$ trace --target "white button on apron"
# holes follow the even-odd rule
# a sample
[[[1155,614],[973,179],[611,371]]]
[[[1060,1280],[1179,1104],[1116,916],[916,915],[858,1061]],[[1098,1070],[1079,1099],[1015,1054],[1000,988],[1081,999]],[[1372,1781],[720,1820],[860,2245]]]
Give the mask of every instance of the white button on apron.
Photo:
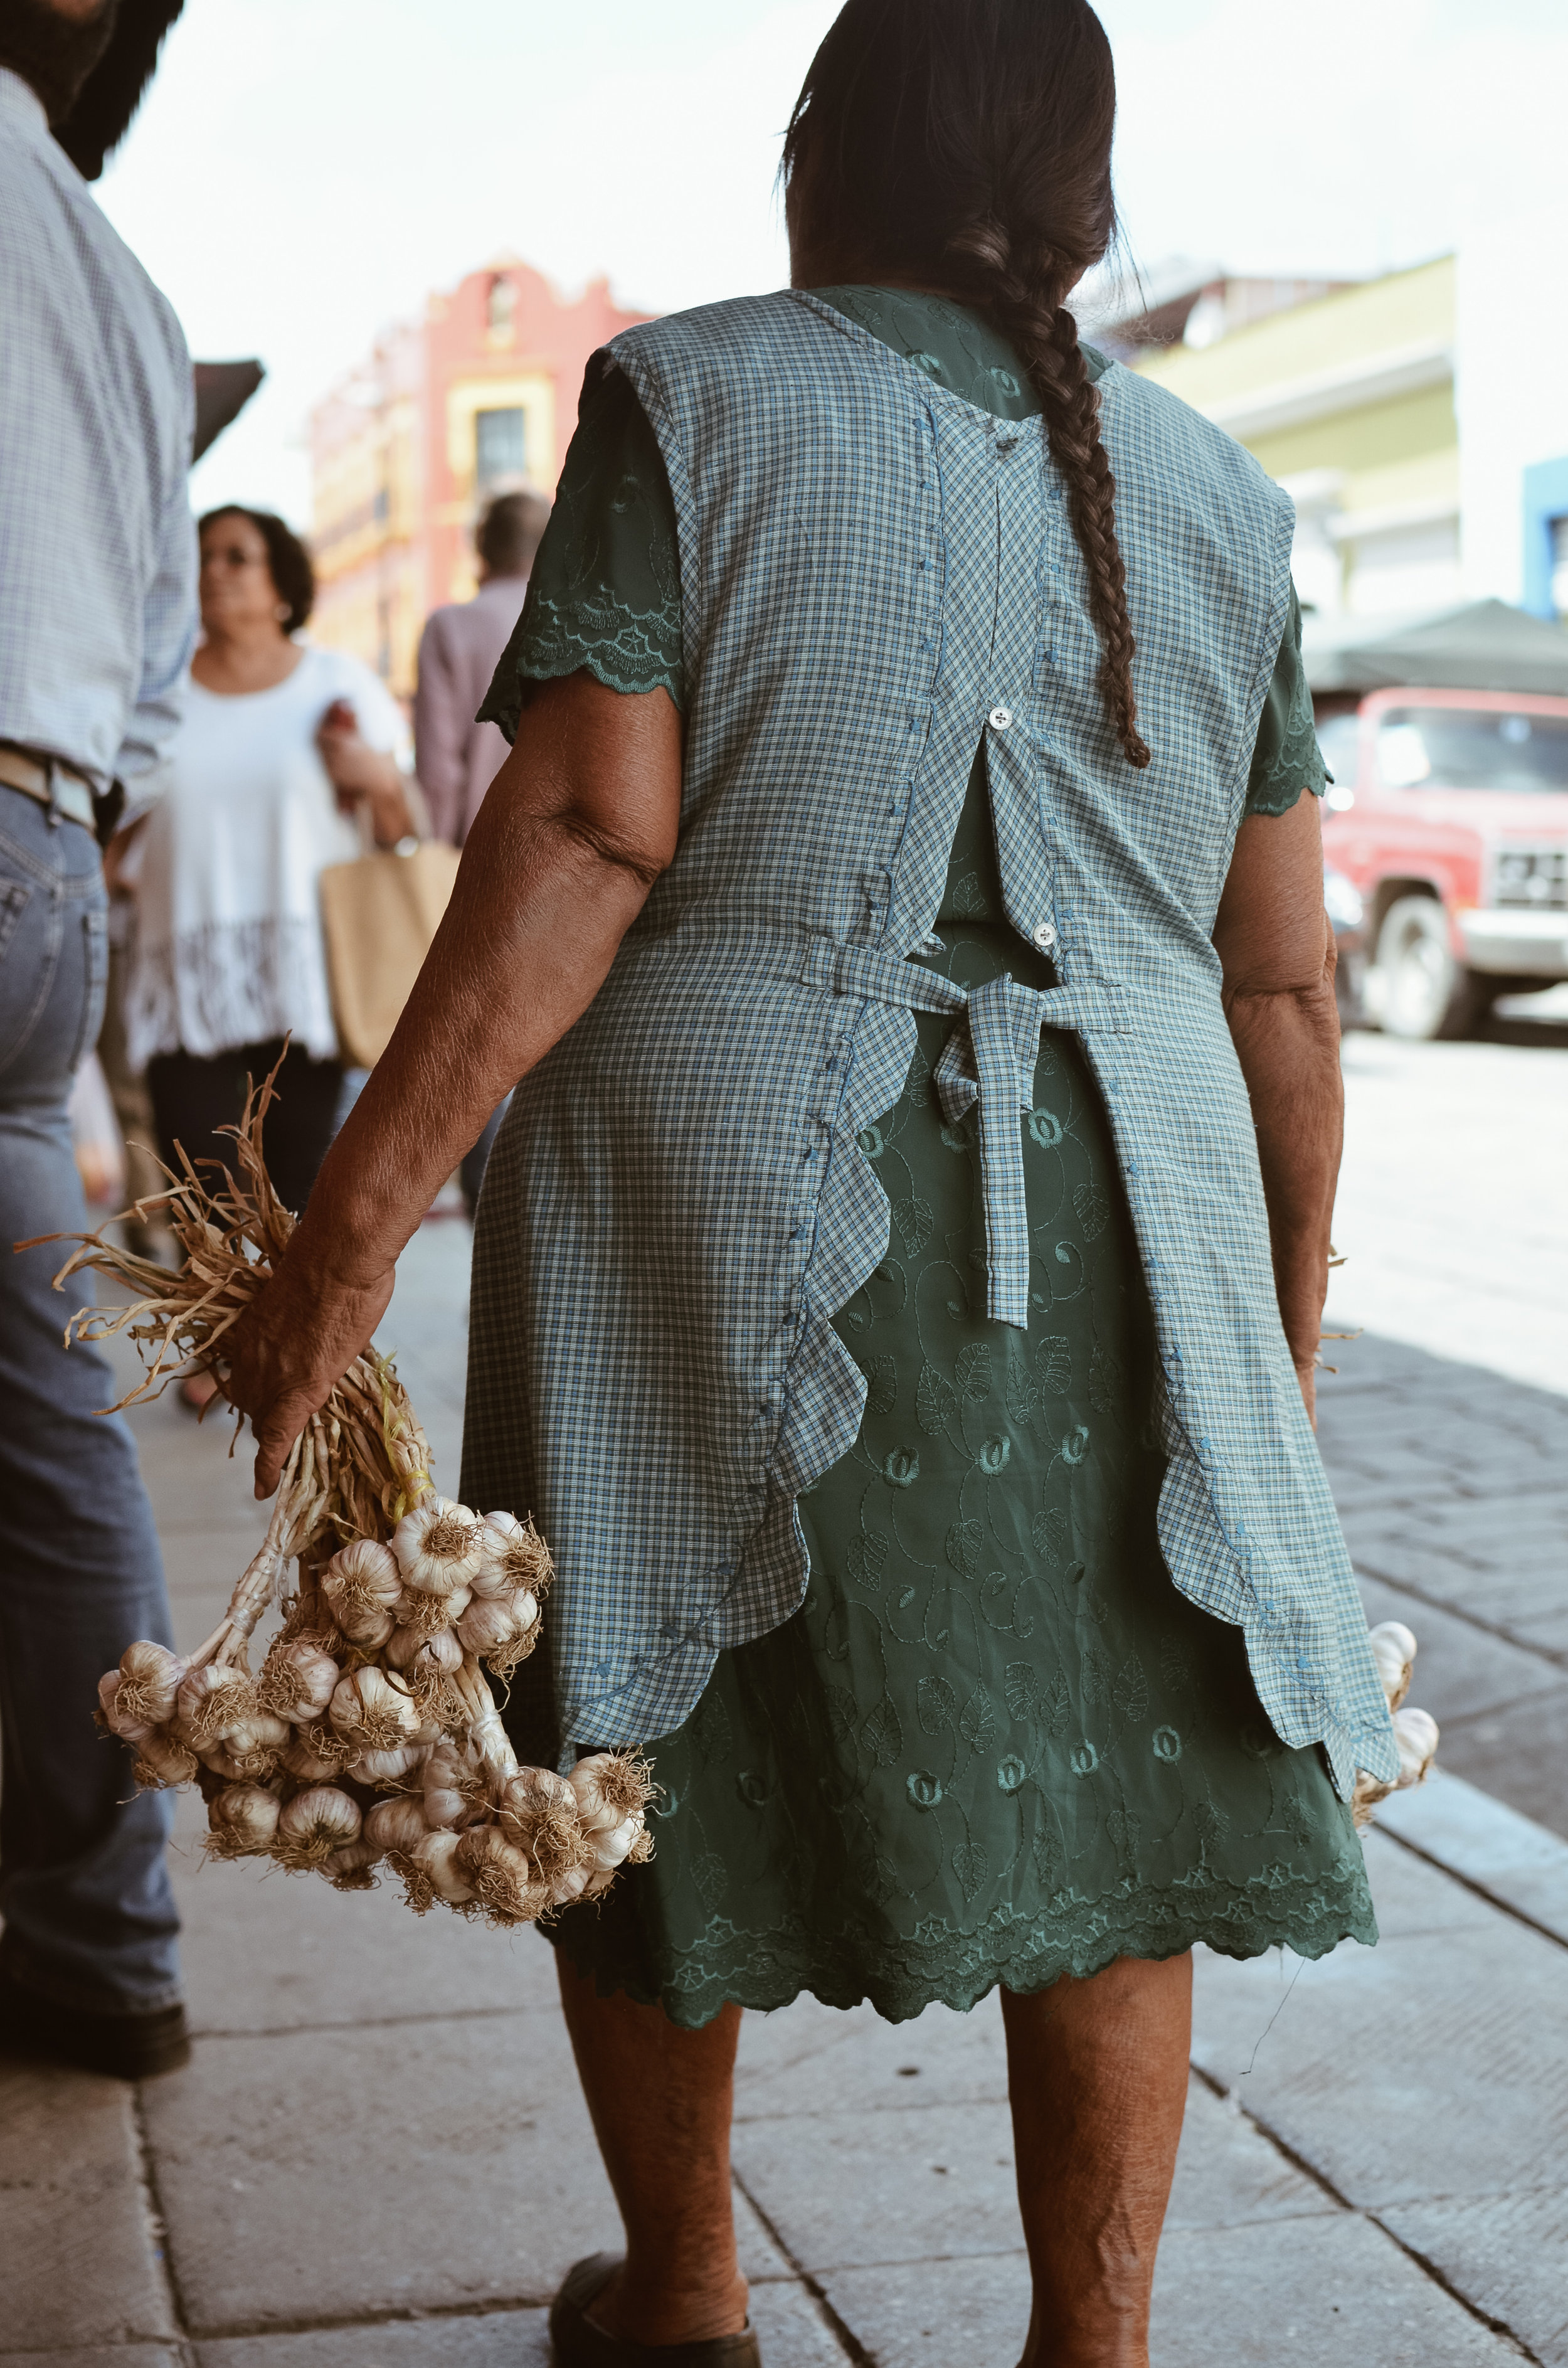
[[[1055,928],[1047,920],[1042,920],[1037,924],[1032,933],[1033,941],[1038,948],[1045,951],[1054,944],[1056,938]]]
[[[991,726],[999,731],[1007,730],[1013,720],[1011,711],[1004,706],[996,706],[990,712],[988,720]]]

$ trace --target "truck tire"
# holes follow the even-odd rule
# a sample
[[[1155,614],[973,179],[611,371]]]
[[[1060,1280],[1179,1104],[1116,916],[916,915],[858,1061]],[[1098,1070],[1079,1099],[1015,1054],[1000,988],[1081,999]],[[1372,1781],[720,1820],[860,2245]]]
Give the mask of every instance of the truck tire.
[[[1379,930],[1372,973],[1368,983],[1368,1002],[1384,1033],[1408,1041],[1461,1038],[1472,1030],[1491,1000],[1451,950],[1449,919],[1444,905],[1434,897],[1418,894],[1400,898],[1390,906]]]

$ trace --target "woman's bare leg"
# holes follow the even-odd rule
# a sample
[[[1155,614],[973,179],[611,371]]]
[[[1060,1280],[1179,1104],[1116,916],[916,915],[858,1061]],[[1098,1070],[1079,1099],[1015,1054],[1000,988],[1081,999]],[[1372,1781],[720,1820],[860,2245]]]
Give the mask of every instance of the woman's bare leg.
[[[565,2018],[595,2131],[627,2232],[627,2266],[619,2280],[594,2305],[590,2318],[610,2334],[653,2345],[699,2340],[739,2331],[746,2322],[748,2292],[738,2268],[732,2208],[730,2143],[733,2065],[741,2019],[739,2008],[727,2004],[714,2021],[696,2032],[678,2029],[658,2007],[641,2006],[620,1994],[603,1998],[559,1949],[557,1962]]]
[[[1159,1963],[1123,1958],[1089,1980],[1064,1979],[1036,1996],[1003,1995],[1019,2199],[1032,2273],[1034,2303],[1023,2368],[1147,2368],[1149,2305],[1156,2252],[1174,2170],[1186,2097],[1190,2034],[1191,1959],[1185,1955]]]

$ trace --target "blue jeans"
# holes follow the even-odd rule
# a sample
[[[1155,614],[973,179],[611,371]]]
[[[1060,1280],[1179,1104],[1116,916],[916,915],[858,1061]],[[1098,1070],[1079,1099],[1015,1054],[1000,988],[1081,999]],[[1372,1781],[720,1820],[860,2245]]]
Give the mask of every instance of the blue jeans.
[[[67,1251],[56,1245],[12,1255],[13,1241],[86,1225],[66,1109],[74,1073],[99,1031],[108,967],[107,905],[97,847],[87,829],[0,785],[0,1745],[4,1748],[0,1806],[0,1964],[16,1981],[64,2005],[101,2011],[152,2012],[178,1999],[177,1921],[164,1858],[171,1815],[166,1795],[134,1793],[130,1751],[95,1728],[97,1679],[136,1638],[173,1641],[158,1539],[127,1425],[94,1413],[119,1394],[99,1352],[62,1345],[64,1318],[91,1294],[91,1277],[74,1278],[62,1297],[50,1284]]]

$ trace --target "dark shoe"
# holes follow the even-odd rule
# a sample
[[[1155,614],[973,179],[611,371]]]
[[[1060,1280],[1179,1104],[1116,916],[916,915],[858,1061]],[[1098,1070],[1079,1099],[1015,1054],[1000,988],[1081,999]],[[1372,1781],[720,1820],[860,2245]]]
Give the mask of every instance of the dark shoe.
[[[591,2323],[585,2314],[623,2265],[623,2257],[599,2253],[574,2263],[550,2309],[549,2326],[557,2368],[762,2368],[756,2332],[749,2324],[740,2333],[687,2343],[649,2345],[613,2337]]]
[[[157,2076],[187,2064],[191,2052],[183,2005],[145,2012],[106,2012],[63,2007],[20,1985],[0,1968],[0,2052],[33,2059],[43,2059],[131,2081]]]

